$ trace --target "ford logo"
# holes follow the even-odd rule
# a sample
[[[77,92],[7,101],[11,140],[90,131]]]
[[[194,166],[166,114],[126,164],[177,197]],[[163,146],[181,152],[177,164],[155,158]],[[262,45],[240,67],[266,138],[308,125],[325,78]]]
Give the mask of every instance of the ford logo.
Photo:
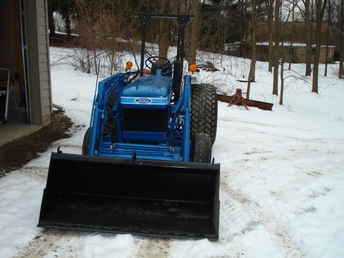
[[[143,97],[139,98],[136,98],[135,101],[136,103],[143,104],[148,104],[152,103],[152,99]]]

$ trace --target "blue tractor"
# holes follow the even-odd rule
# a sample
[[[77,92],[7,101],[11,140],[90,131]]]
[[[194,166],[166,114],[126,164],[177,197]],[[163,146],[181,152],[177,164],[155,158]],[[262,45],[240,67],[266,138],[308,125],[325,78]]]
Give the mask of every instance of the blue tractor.
[[[207,84],[192,84],[190,75],[183,75],[184,49],[184,30],[191,16],[183,15],[161,15],[139,14],[142,26],[141,64],[137,72],[119,73],[100,82],[97,87],[92,110],[90,126],[85,134],[81,155],[63,153],[59,150],[51,156],[47,183],[43,196],[39,222],[40,227],[139,234],[152,236],[218,239],[219,217],[219,182],[220,164],[213,164],[211,150],[216,137],[217,115],[217,104],[215,87]],[[177,55],[173,62],[164,57],[152,56],[145,59],[145,27],[153,18],[174,19],[178,20]],[[145,73],[145,68],[149,68],[150,74]]]

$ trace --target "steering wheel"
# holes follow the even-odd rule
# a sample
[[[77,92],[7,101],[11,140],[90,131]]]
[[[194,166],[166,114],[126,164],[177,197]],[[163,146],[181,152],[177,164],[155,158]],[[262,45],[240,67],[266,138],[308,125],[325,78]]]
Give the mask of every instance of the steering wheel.
[[[172,67],[172,65],[168,58],[160,56],[152,56],[148,57],[145,61],[145,66],[149,69],[151,69],[153,65],[153,63],[156,63],[160,61],[160,60],[164,60],[165,62],[161,64],[163,67],[163,69],[165,69],[169,67]]]
[[[170,61],[166,57],[160,56],[151,56],[146,59],[145,64],[148,69],[152,69],[154,65],[158,63],[160,64],[158,68],[161,69],[162,76],[163,75],[168,75],[172,74],[172,65]],[[163,60],[163,62],[159,62],[162,60]]]

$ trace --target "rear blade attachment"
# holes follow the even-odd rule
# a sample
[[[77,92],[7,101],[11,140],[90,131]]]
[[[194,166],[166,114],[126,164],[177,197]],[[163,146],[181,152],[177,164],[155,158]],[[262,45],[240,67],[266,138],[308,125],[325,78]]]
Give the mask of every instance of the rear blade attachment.
[[[219,164],[191,163],[148,160],[139,160],[99,157],[94,157],[70,154],[52,153],[47,182],[43,197],[39,221],[39,226],[43,227],[102,232],[127,233],[162,237],[183,238],[207,238],[211,240],[218,240],[219,214],[219,176],[220,168]]]

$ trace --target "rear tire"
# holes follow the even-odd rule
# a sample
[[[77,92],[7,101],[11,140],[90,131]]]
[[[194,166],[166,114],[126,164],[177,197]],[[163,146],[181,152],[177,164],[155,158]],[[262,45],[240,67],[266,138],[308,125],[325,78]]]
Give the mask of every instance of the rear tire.
[[[83,139],[82,150],[82,155],[88,155],[89,138],[90,136],[90,129],[89,127],[86,131],[86,132]]]
[[[198,133],[204,133],[211,137],[211,144],[213,144],[216,138],[217,124],[217,115],[218,111],[216,95],[216,91],[215,87],[209,84],[192,84],[192,93],[191,116],[191,137],[195,137]]]
[[[204,133],[199,133],[194,136],[193,141],[193,162],[209,163],[211,162],[212,144],[210,136]]]

